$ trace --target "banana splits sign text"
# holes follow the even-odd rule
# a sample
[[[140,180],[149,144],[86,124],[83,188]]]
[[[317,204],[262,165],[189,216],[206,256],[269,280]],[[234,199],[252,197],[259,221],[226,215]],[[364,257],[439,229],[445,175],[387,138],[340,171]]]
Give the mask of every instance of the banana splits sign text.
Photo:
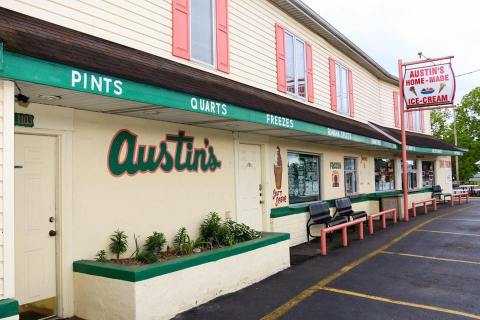
[[[202,147],[194,147],[194,137],[190,136],[186,136],[184,131],[179,131],[178,134],[167,134],[165,139],[160,141],[158,145],[146,145],[139,143],[138,135],[126,129],[121,129],[114,136],[111,143],[108,154],[108,165],[110,173],[114,176],[121,176],[125,174],[132,175],[139,173],[153,173],[159,170],[167,173],[173,170],[193,172],[214,172],[221,167],[221,161],[218,160],[213,146],[210,144],[208,139],[204,138]]]

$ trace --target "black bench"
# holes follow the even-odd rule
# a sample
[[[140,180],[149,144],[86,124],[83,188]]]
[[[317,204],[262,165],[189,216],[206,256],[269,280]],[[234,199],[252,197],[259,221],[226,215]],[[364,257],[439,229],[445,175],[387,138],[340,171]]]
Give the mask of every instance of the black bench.
[[[310,217],[307,222],[307,242],[310,242],[310,237],[314,238],[318,238],[320,236],[315,236],[311,234],[310,230],[311,226],[321,224],[325,225],[326,228],[348,222],[347,218],[342,216],[334,217],[330,216],[330,211],[328,203],[324,201],[319,201],[309,205],[309,209]]]
[[[346,217],[351,221],[364,218],[366,222],[367,220],[367,213],[364,211],[353,211],[352,206],[352,204],[350,198],[346,197],[344,198],[336,199],[335,202],[336,207],[336,211],[334,217],[337,216]]]
[[[439,201],[441,201],[443,196],[443,202],[446,203],[446,198],[449,197],[451,201],[452,197],[452,194],[450,193],[443,193],[443,191],[440,185],[434,185],[432,188],[432,198],[438,198]]]

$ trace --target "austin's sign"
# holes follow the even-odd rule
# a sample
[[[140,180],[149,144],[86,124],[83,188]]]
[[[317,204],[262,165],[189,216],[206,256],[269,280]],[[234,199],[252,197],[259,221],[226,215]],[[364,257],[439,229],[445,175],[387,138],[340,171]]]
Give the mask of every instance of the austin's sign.
[[[414,67],[410,69],[405,69],[403,88],[404,95],[407,108],[413,108],[431,106],[453,104],[455,92],[455,77],[450,63],[441,63],[443,64],[429,65],[423,65],[420,67]]]

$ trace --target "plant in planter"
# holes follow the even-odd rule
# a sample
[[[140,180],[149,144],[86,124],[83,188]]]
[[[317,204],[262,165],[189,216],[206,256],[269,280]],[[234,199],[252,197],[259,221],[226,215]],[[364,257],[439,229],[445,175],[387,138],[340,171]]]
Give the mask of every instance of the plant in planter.
[[[166,240],[164,235],[165,234],[154,231],[152,235],[148,236],[144,245],[144,250],[146,250],[158,256],[163,249],[166,243]]]
[[[261,233],[252,229],[248,226],[242,223],[238,223],[228,218],[224,223],[224,227],[228,230],[227,234],[229,234],[233,239],[234,243],[237,243],[252,240],[260,237]]]
[[[120,257],[120,255],[126,252],[128,248],[128,240],[127,242],[128,237],[125,233],[124,231],[120,231],[118,228],[110,237],[110,241],[109,248],[110,252],[111,252],[116,255],[116,257],[117,261]]]
[[[102,250],[98,251],[95,257],[95,261],[105,263],[108,261],[106,252],[105,250]]]
[[[230,239],[227,233],[228,232],[225,228],[218,213],[214,212],[210,212],[206,218],[203,221],[200,227],[200,234],[202,239],[207,243],[210,248],[214,246],[221,246],[225,244],[225,242],[229,243],[231,239]]]
[[[195,242],[191,240],[185,227],[181,227],[183,228],[180,228],[175,236],[173,243],[176,252],[180,254],[180,255],[184,255],[192,253],[195,246]]]

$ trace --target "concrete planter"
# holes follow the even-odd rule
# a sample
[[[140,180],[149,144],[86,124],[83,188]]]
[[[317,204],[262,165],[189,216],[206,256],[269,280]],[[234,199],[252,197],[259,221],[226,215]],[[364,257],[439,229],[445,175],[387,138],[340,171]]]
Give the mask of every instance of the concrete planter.
[[[231,246],[173,260],[137,267],[87,261],[78,261],[74,263],[75,303],[75,315],[84,319],[168,319],[179,313],[206,302],[218,296],[238,290],[276,273],[290,266],[289,249],[289,235],[282,233],[268,233],[258,239]]]

